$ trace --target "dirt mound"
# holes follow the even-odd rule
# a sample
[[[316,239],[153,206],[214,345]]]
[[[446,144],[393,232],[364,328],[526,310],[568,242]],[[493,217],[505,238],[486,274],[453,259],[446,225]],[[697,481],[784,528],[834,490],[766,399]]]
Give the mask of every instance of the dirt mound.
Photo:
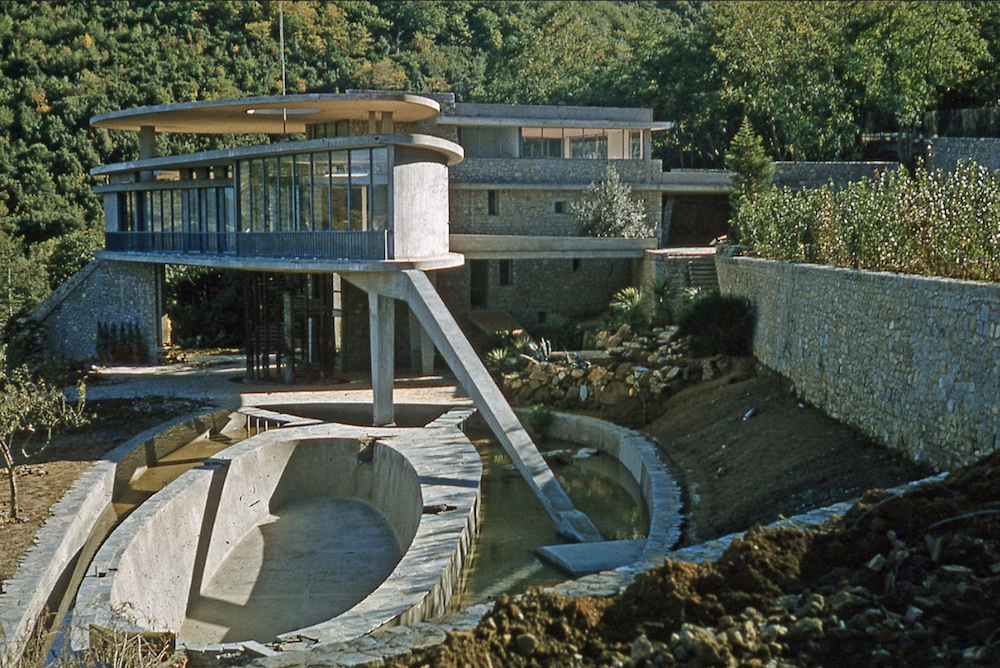
[[[434,650],[409,657],[410,666],[788,666],[940,666],[1000,664],[1000,503],[1000,454],[994,454],[940,482],[927,484],[904,496],[871,491],[843,517],[809,530],[755,529],[734,542],[718,561],[697,565],[670,561],[641,575],[622,595],[609,599],[573,599],[537,591],[518,599],[502,598],[475,631],[452,635]]]

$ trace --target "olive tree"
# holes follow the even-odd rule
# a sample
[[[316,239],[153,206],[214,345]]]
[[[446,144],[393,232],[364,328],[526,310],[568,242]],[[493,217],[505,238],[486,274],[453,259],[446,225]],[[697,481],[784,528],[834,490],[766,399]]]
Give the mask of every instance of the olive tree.
[[[16,470],[13,453],[18,452],[25,458],[44,449],[51,440],[52,430],[58,426],[83,424],[86,419],[83,413],[85,402],[85,388],[82,381],[78,387],[78,398],[76,402],[70,402],[62,390],[33,375],[26,366],[12,366],[8,364],[5,347],[0,346],[0,454],[7,471],[10,499],[10,519],[19,521]]]
[[[623,182],[613,166],[608,165],[601,183],[593,183],[586,189],[582,198],[571,203],[571,210],[576,217],[580,233],[587,236],[608,237],[643,238],[654,236],[653,225],[644,211],[642,205],[631,196],[631,187]]]

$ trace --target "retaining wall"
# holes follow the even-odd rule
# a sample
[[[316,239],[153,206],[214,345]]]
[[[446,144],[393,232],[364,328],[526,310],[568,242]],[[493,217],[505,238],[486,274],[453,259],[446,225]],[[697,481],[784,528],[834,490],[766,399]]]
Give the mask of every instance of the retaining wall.
[[[89,361],[97,358],[97,340],[98,324],[102,322],[116,325],[133,324],[138,326],[150,360],[155,360],[160,343],[158,291],[160,268],[155,265],[98,259],[92,262],[58,288],[32,311],[32,317],[45,327],[48,348],[54,355],[69,361]]]
[[[715,256],[722,292],[746,296],[756,305],[757,323],[753,349],[760,362],[793,380],[798,396],[885,444],[939,470],[949,470],[972,462],[1000,446],[1000,285],[736,257]]]
[[[831,183],[838,188],[843,188],[850,183],[859,181],[865,178],[871,179],[878,173],[898,170],[901,164],[897,162],[869,161],[861,162],[786,162],[781,161],[772,163],[773,172],[772,181],[776,186],[794,189],[818,188]]]
[[[942,137],[927,140],[928,150],[927,165],[929,169],[937,169],[947,172],[954,171],[959,161],[971,159],[991,170],[1000,170],[1000,138]]]

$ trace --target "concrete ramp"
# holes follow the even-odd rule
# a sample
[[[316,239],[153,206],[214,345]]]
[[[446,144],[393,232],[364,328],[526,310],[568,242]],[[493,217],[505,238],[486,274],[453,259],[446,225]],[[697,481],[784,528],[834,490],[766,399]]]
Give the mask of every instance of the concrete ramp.
[[[492,431],[555,522],[557,533],[564,538],[578,542],[602,542],[603,537],[586,515],[575,508],[509,405],[507,401],[425,274],[414,269],[394,272],[344,273],[344,278],[369,293],[405,301],[461,384],[470,395]]]

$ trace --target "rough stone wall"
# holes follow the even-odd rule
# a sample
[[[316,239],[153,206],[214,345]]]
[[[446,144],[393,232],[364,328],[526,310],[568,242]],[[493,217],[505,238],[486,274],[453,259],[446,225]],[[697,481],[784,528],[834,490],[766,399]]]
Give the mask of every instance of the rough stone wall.
[[[606,165],[610,164],[616,169],[623,182],[634,183],[650,182],[653,175],[662,173],[662,160],[616,160],[504,158],[472,158],[451,167],[450,172],[452,181],[460,183],[515,183],[538,184],[564,183],[587,184],[601,181],[605,172]]]
[[[927,165],[929,169],[937,169],[947,172],[954,171],[959,161],[970,159],[975,161],[992,171],[1000,168],[1000,138],[974,138],[941,137],[927,140],[928,148]]]
[[[556,313],[572,317],[591,316],[604,310],[615,292],[633,283],[633,259],[604,260],[598,259],[579,259],[574,266],[574,260],[561,258],[541,260],[511,260],[511,280],[509,285],[500,285],[500,260],[489,260],[489,275],[486,304],[482,308],[489,310],[504,310],[524,326],[532,326],[540,323],[540,318]],[[438,272],[438,291],[453,314],[471,311],[469,292],[470,278],[468,264],[462,267]]]
[[[793,380],[798,394],[832,416],[854,426],[879,441],[944,471],[970,463],[1000,446],[1000,285],[760,260],[761,259],[715,257],[722,291],[749,297],[757,307],[757,324],[753,350],[761,362]]]
[[[33,311],[33,316],[45,327],[47,346],[53,354],[68,361],[91,361],[97,358],[97,329],[100,322],[117,324],[135,323],[139,328],[151,361],[155,361],[159,345],[158,265],[96,259],[53,293]]]
[[[824,186],[831,182],[839,189],[850,183],[859,181],[863,178],[872,178],[878,173],[897,170],[901,165],[897,162],[870,161],[868,162],[772,162],[773,172],[772,181],[776,186],[794,189],[816,188]]]
[[[573,236],[577,234],[577,223],[569,205],[583,194],[581,190],[511,190],[497,189],[498,209],[496,215],[490,215],[488,208],[488,190],[454,190],[450,191],[450,232],[456,234],[535,235],[550,236]],[[658,229],[661,222],[662,200],[658,192],[633,191],[633,197],[640,201],[648,217]],[[556,201],[564,201],[564,213],[556,213]]]

